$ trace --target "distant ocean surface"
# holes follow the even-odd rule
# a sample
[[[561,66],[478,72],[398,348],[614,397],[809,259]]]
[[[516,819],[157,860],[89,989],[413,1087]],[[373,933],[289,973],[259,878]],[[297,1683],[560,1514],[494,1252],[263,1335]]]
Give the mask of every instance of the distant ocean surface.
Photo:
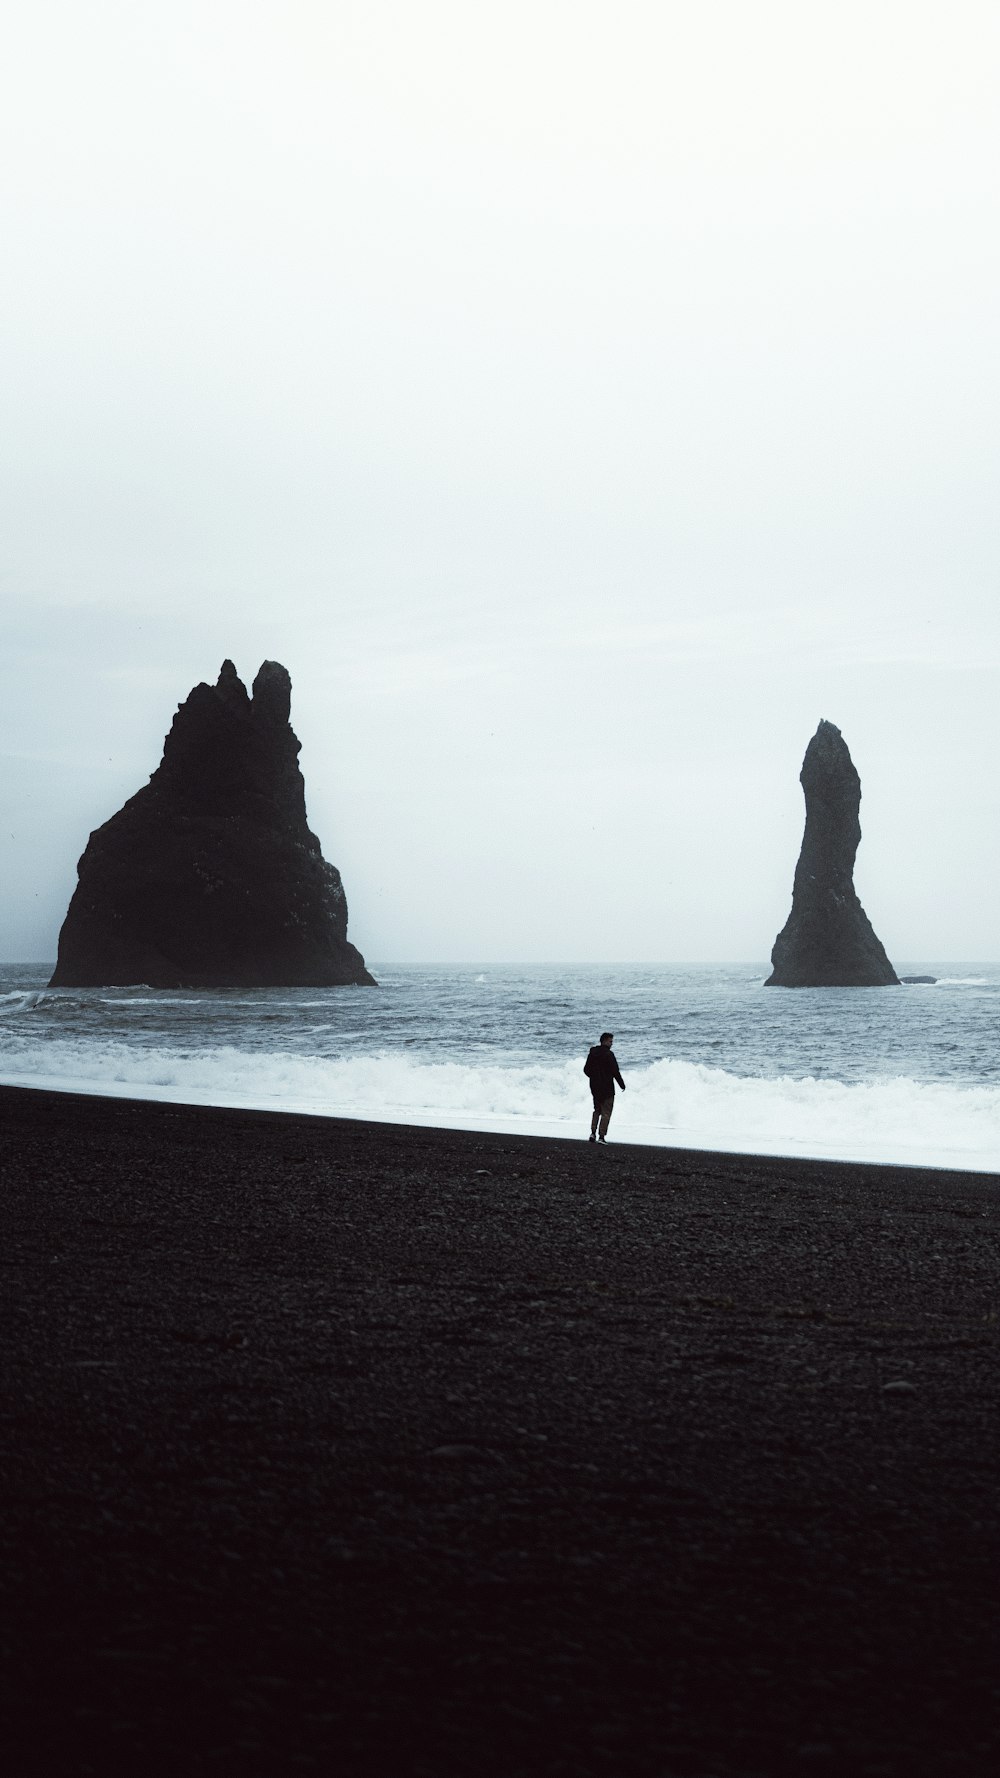
[[[589,1129],[590,1098],[582,1067],[588,1046],[609,1028],[628,1090],[617,1097],[611,1140],[776,1155],[826,1157],[1000,1172],[1000,964],[898,964],[901,973],[935,975],[936,985],[862,990],[764,990],[765,965],[372,965],[379,989],[176,991],[46,988],[51,965],[0,965],[0,1081],[11,1084],[215,1105],[240,1106],[580,1139]]]

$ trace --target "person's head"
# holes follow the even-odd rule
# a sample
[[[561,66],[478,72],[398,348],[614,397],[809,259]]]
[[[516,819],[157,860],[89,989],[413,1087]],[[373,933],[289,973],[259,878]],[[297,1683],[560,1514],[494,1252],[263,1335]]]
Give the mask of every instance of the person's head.
[[[606,1047],[610,1047],[613,1042],[613,1034],[609,1032],[601,1033],[600,1044]]]

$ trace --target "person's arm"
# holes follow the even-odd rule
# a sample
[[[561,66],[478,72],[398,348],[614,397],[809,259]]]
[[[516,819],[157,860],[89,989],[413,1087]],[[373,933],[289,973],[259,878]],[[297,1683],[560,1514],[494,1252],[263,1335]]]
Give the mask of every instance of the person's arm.
[[[612,1056],[614,1071],[614,1079],[621,1088],[625,1091],[625,1083],[622,1077],[616,1059]]]

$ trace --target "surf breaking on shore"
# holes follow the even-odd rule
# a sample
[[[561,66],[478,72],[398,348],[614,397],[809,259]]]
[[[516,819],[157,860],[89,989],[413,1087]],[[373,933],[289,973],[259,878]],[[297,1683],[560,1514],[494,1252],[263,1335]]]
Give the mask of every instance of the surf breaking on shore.
[[[577,1139],[585,1130],[590,1114],[579,1062],[511,1065],[419,1062],[399,1053],[335,1058],[272,1051],[257,1055],[233,1047],[184,1051],[133,1047],[123,1040],[74,1042],[47,1036],[43,1043],[5,1051],[0,1076],[9,1085],[185,1103],[351,1117],[366,1120]],[[1000,1172],[1000,1087],[969,1087],[899,1078],[860,1084],[792,1076],[763,1080],[673,1058],[629,1070],[627,1095],[618,1095],[611,1137],[638,1144]]]

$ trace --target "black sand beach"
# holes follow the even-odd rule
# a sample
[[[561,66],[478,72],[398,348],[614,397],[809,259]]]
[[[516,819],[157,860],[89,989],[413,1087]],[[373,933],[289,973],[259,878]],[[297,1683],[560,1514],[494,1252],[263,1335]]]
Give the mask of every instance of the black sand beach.
[[[785,1778],[986,1778],[998,1760],[997,1238],[1000,1183],[993,1177],[551,1141],[2,1090],[3,1640],[12,1775],[337,1773],[345,1778]]]

